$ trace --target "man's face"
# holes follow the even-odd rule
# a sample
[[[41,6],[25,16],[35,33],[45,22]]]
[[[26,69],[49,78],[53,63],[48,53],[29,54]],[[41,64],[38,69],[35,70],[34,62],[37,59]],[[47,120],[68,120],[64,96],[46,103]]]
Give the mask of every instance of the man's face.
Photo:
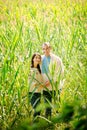
[[[43,45],[42,49],[45,56],[49,56],[50,54],[50,50],[51,48],[49,46],[45,45]]]

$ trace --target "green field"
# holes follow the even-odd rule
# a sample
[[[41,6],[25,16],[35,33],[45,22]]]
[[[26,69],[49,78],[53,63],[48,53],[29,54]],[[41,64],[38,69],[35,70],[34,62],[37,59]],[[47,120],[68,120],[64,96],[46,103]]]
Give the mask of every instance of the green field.
[[[86,125],[87,119],[87,1],[85,0],[0,0],[0,130],[36,130],[36,128],[39,130],[43,129],[44,130],[48,130],[52,129],[59,130],[83,130],[87,129],[87,123]],[[30,63],[31,57],[34,52],[39,52],[42,54],[41,44],[46,41],[49,41],[53,48],[52,51],[62,59],[64,66],[64,83],[62,92],[60,96],[61,102],[57,101],[52,103],[53,111],[53,116],[51,121],[44,118],[40,117],[39,118],[41,122],[36,124],[32,123],[32,116],[33,110],[30,104],[28,94],[29,89],[28,78],[30,67]],[[51,124],[55,127],[49,128],[48,124]],[[44,109],[43,103],[41,107],[43,113]],[[58,111],[58,113],[55,112]]]

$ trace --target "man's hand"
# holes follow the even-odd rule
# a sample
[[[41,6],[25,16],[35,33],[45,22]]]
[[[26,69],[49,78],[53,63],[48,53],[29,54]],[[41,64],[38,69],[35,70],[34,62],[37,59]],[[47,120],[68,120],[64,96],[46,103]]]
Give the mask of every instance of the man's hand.
[[[50,83],[49,81],[46,81],[45,84],[46,87],[49,87]]]

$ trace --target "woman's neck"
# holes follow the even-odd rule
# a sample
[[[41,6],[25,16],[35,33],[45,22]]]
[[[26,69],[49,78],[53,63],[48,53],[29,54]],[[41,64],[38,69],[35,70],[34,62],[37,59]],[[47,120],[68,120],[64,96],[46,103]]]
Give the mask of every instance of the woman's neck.
[[[37,64],[34,64],[34,68],[37,68]]]

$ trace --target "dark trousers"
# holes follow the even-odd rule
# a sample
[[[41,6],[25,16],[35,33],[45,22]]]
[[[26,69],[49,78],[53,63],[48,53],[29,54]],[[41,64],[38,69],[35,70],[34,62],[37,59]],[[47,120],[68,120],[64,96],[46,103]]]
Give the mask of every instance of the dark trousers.
[[[41,93],[33,93],[33,94],[32,96],[32,92],[29,92],[30,101],[32,106],[34,109],[34,115],[32,116],[37,117],[35,116],[40,115],[40,111],[38,111],[37,113],[36,108],[40,103]]]
[[[43,96],[46,104],[48,104],[48,106],[46,108],[45,114],[46,118],[50,117],[51,118],[52,109],[50,105],[51,102],[52,104],[52,91],[48,91],[50,92],[44,90],[43,92]]]
[[[52,94],[52,91],[45,91],[44,89],[43,93],[44,101],[47,105],[45,113],[45,117],[47,118],[50,117],[51,119],[52,109],[50,105],[51,102],[52,104],[52,95],[54,94],[55,96],[55,90]],[[38,111],[37,113],[36,108],[40,103],[41,95],[41,93],[33,93],[32,95],[32,92],[29,92],[30,101],[32,106],[34,109],[34,116],[35,118],[38,114],[39,116],[41,111]]]

